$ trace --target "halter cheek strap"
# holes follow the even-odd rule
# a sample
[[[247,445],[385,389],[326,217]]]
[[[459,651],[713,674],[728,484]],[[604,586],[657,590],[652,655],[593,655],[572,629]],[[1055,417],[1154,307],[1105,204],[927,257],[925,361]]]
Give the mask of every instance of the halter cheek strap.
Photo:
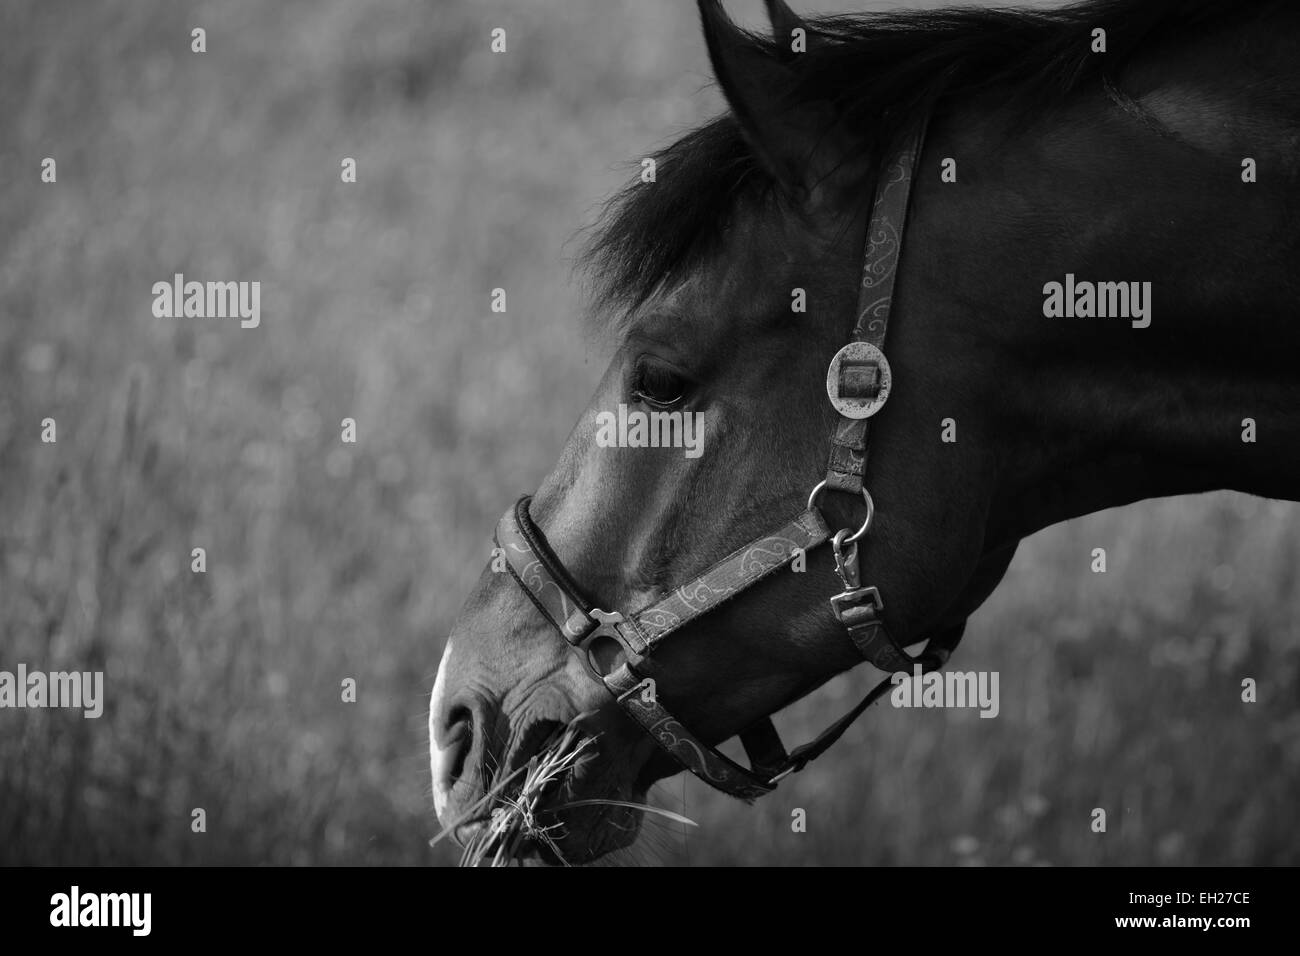
[[[864,486],[870,419],[885,405],[892,387],[892,372],[883,351],[900,261],[914,169],[922,148],[925,128],[923,124],[890,161],[878,184],[867,231],[856,318],[850,341],[833,357],[827,376],[827,396],[839,414],[832,440],[825,478],[813,492],[810,507],[823,489],[864,496],[868,509],[866,520],[857,532],[836,534],[832,539],[837,569],[845,590],[831,598],[831,608],[862,656],[879,669],[889,672],[943,666],[960,636],[943,635],[930,641],[923,656],[912,656],[890,636],[879,616],[884,604],[876,587],[862,587],[858,571],[858,543],[869,529],[875,506]]]

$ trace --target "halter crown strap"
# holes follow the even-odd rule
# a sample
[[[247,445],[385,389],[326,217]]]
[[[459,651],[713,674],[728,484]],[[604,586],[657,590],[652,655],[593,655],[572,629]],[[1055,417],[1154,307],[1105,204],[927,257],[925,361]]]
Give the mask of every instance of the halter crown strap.
[[[833,437],[826,475],[827,488],[857,495],[862,493],[870,417],[885,403],[891,384],[890,368],[882,352],[902,250],[902,241],[910,197],[913,168],[919,156],[924,135],[922,125],[890,161],[877,189],[867,233],[856,320],[850,343],[842,348],[831,365],[832,379],[828,379],[828,392],[840,415]]]
[[[841,349],[831,362],[827,383],[829,399],[840,414],[833,435],[823,488],[863,495],[870,419],[886,402],[893,381],[883,350],[900,262],[914,168],[921,153],[926,127],[924,119],[886,166],[877,188],[868,227],[856,319],[850,342]],[[888,632],[879,616],[884,604],[876,588],[862,587],[857,577],[857,543],[852,543],[844,563],[837,544],[837,562],[846,590],[831,600],[833,612],[864,659],[888,673],[919,665],[927,669],[942,666],[960,638],[962,628],[932,639],[919,657],[909,654]]]

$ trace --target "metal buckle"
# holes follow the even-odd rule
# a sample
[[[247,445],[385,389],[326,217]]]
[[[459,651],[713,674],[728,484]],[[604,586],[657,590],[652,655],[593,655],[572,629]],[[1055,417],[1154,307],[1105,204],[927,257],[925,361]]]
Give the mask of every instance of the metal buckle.
[[[597,638],[607,637],[613,639],[622,647],[625,661],[631,661],[635,655],[615,626],[626,619],[620,612],[607,612],[593,607],[588,616],[596,625],[591,631],[584,635],[576,645],[588,670],[595,678],[603,683],[607,674],[601,674],[592,663],[591,654],[591,646]]]
[[[796,748],[787,756],[787,766],[767,780],[768,785],[774,787],[779,781],[792,774],[802,771],[813,758],[801,755],[814,746],[816,741]]]
[[[865,598],[869,598],[872,606],[871,617],[876,617],[883,608],[883,603],[878,590],[875,586],[868,586],[845,591],[833,596],[828,600],[838,623],[845,624],[844,615],[848,610],[855,609]]]
[[[793,773],[802,768],[792,764],[767,780],[766,783],[769,786],[775,786],[781,780]]]

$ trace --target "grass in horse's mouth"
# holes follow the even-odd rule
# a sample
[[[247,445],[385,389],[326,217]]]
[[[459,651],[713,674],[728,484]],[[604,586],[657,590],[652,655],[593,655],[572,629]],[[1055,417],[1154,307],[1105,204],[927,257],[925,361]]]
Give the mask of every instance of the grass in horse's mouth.
[[[584,734],[573,723],[557,730],[527,763],[499,781],[458,819],[451,822],[430,842],[433,846],[466,823],[481,821],[487,822],[464,846],[460,866],[505,866],[522,862],[526,855],[539,854],[556,862],[566,863],[556,843],[562,824],[554,817],[557,811],[573,807],[598,805],[619,806],[662,815],[681,823],[695,826],[694,822],[678,814],[658,808],[626,801],[598,799],[579,800],[548,806],[545,801],[561,789],[580,760],[596,744],[596,738]]]

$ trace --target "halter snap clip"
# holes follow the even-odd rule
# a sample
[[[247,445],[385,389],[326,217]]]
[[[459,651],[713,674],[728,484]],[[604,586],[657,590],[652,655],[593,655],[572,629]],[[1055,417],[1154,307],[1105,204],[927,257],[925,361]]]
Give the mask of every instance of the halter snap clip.
[[[877,588],[873,586],[862,587],[860,583],[860,573],[857,544],[850,539],[848,529],[841,529],[831,540],[837,573],[844,588],[842,592],[833,596],[829,600],[833,614],[839,622],[847,627],[858,625],[877,618],[884,605]],[[863,606],[863,601],[868,602],[868,606]],[[848,542],[848,548],[843,547]]]

